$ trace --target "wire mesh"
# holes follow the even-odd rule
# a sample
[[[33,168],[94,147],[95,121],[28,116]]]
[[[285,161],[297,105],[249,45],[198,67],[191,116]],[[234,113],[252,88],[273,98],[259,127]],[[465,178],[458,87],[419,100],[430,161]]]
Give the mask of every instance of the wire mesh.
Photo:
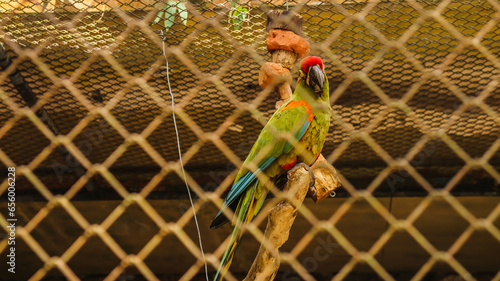
[[[265,15],[272,9],[292,9],[304,18],[304,35],[311,44],[311,53],[323,58],[331,88],[332,122],[322,154],[340,171],[343,188],[338,199],[327,200],[335,208],[317,213],[311,203],[301,207],[300,215],[311,227],[295,235],[295,244],[280,255],[286,270],[282,280],[295,276],[305,280],[324,279],[339,280],[351,278],[356,272],[370,271],[387,281],[397,279],[393,268],[382,261],[391,239],[403,233],[426,258],[408,279],[424,280],[442,264],[466,280],[475,279],[481,269],[500,281],[499,268],[466,267],[456,256],[475,233],[487,233],[492,251],[500,247],[498,184],[500,180],[499,126],[500,90],[500,3],[496,1],[375,1],[215,1],[189,0],[173,13],[168,7],[177,1],[68,1],[0,1],[0,39],[13,62],[0,73],[0,169],[16,168],[19,205],[30,210],[15,231],[18,237],[38,259],[28,277],[35,280],[61,275],[70,280],[84,279],[76,262],[86,258],[88,244],[102,248],[102,262],[113,259],[111,268],[101,275],[111,280],[137,274],[148,280],[164,279],[155,270],[166,265],[157,259],[158,252],[181,243],[184,250],[171,256],[171,261],[186,260],[189,266],[180,270],[166,266],[183,280],[195,280],[203,269],[203,258],[192,232],[192,214],[185,209],[176,216],[153,199],[185,198],[173,127],[160,30],[164,32],[166,49],[188,184],[197,195],[195,210],[222,205],[220,199],[269,116],[274,112],[277,98],[261,89],[256,82],[260,68],[269,58],[266,47]],[[416,226],[440,211],[439,207],[450,209],[463,222],[463,232],[442,249]],[[342,232],[340,225],[363,218],[350,215],[357,204],[363,204],[384,227],[369,245],[360,246]],[[303,253],[329,239],[335,240],[334,255],[341,252],[343,256],[332,269],[314,269],[304,262]],[[50,250],[51,229],[66,233],[63,227],[46,225],[58,213],[80,231],[72,234],[60,252]],[[153,230],[141,246],[126,245],[130,230],[119,227],[129,220],[140,220]],[[9,79],[18,70],[39,100],[30,109]],[[405,215],[392,210],[384,195],[399,196],[417,195],[422,197]],[[486,196],[489,212],[477,214],[460,195]],[[206,255],[211,271],[215,271],[225,247],[224,236]],[[0,216],[1,229],[9,233],[6,206]],[[247,10],[245,19],[237,20],[232,12],[238,6]],[[259,243],[263,232],[253,225],[248,229]],[[3,173],[0,194],[7,194],[9,182]],[[103,205],[104,211],[94,222],[89,213]],[[2,256],[8,252],[8,239],[5,235],[0,242]],[[96,200],[115,200],[110,204],[95,204]],[[262,227],[265,211],[255,222]],[[160,11],[164,18],[155,19]]]

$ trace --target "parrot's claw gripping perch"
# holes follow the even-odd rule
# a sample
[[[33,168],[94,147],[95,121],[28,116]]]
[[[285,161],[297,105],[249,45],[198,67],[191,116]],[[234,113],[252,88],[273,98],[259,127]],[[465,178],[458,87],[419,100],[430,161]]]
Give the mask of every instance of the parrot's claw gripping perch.
[[[313,171],[310,166],[304,163],[299,163],[296,165],[291,169],[287,172],[287,179],[290,180],[290,174],[294,172],[298,169],[302,167],[306,169],[309,172],[311,179],[309,188],[313,191],[313,195],[311,196],[315,196],[317,192],[315,185],[316,178]]]

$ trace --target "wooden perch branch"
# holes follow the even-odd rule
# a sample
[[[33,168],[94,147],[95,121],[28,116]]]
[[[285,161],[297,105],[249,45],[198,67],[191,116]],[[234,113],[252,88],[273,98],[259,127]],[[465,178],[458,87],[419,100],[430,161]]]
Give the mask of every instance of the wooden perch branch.
[[[297,208],[294,206],[300,206],[309,190],[310,176],[308,171],[304,168],[300,168],[291,173],[290,178],[283,191],[294,194],[295,205],[285,200],[278,203],[270,212],[268,219],[268,223],[265,232],[265,241],[266,245],[262,244],[249,272],[243,281],[250,281],[259,280],[257,281],[273,280],[279,268],[280,263],[278,250],[288,239],[290,230],[297,215]]]
[[[315,175],[316,179],[315,183],[316,193],[314,193],[310,188],[309,194],[316,203],[332,195],[335,189],[341,186],[340,178],[338,176],[336,169],[329,163],[327,161],[321,153],[316,161],[311,167]]]
[[[297,215],[297,206],[300,206],[304,200],[307,193],[311,193],[309,186],[311,178],[308,171],[304,168],[300,168],[291,173],[283,192],[291,192],[294,196],[295,202],[291,203],[285,200],[279,202],[270,212],[268,218],[268,223],[265,232],[265,240],[261,246],[257,255],[244,281],[264,281],[273,280],[280,266],[279,253],[279,249],[288,239],[290,230]],[[325,158],[321,157],[312,167],[316,178],[315,186],[317,190],[317,194],[312,197],[315,202],[320,201],[329,196],[334,190],[340,186],[340,181],[336,171],[333,166],[328,163]]]

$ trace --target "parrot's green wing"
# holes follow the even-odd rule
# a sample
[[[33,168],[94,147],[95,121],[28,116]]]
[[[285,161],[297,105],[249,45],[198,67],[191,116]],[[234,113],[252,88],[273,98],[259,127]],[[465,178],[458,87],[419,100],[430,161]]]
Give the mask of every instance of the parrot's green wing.
[[[287,132],[292,134],[297,141],[301,139],[314,117],[313,112],[309,104],[303,100],[292,100],[280,108],[272,117],[263,129],[244,163],[244,165],[254,160],[261,150],[270,145],[274,146],[270,150],[257,165],[258,169],[253,172],[243,168],[239,172],[232,187],[224,201],[224,205],[213,221],[210,227],[212,229],[219,227],[229,220],[221,213],[228,207],[235,211],[240,197],[247,188],[257,179],[257,175],[264,171],[282,154],[290,152],[293,147],[286,139],[275,137],[282,132]]]

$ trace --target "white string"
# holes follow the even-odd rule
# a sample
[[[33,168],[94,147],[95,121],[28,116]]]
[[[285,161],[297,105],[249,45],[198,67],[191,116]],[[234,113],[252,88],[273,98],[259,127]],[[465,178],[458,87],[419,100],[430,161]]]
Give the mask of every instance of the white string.
[[[102,19],[104,15],[105,11],[105,6],[103,2],[102,7],[102,13],[100,17],[97,21],[98,22],[100,22]]]
[[[174,127],[176,135],[179,158],[183,175],[183,177],[186,187],[188,195],[191,205],[198,236],[199,244],[203,259],[204,259],[204,264],[205,270],[206,280],[209,281],[208,272],[208,268],[203,248],[202,243],[200,230],[192,197],[190,189],[187,182],[183,163],[178,130],[176,122],[176,118],[174,108],[175,104],[174,100],[174,96],[173,96],[169,79],[169,65],[168,60],[166,56],[165,49],[165,42],[162,37],[163,49],[163,54],[165,58],[166,62],[167,79],[168,89],[171,96],[172,101],[173,119]],[[160,32],[163,38],[163,31]]]

